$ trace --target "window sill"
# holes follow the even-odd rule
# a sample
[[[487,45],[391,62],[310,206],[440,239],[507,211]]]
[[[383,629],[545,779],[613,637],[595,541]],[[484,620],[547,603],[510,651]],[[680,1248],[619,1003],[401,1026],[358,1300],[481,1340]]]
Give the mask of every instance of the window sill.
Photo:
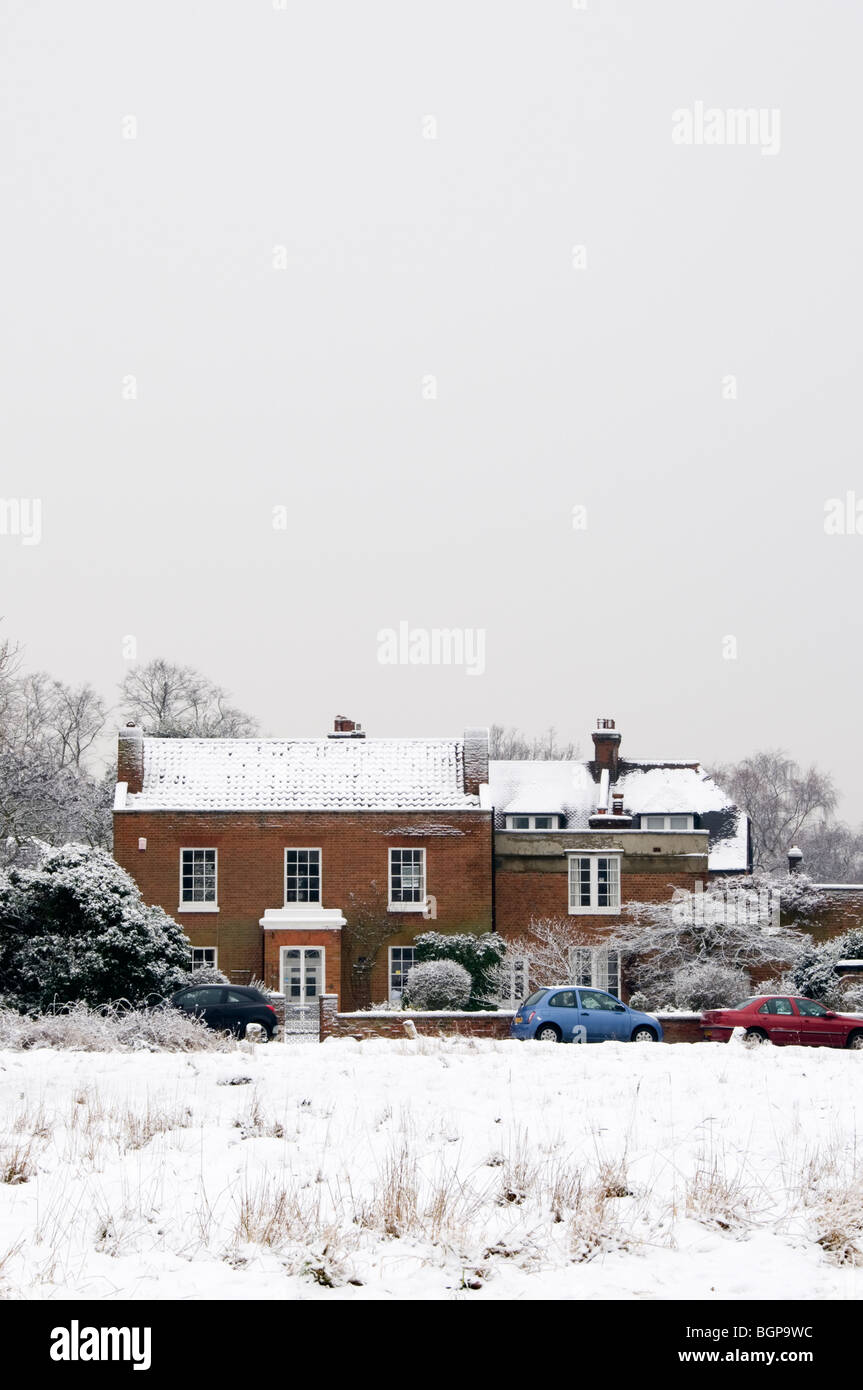
[[[621,906],[609,907],[591,907],[571,907],[568,909],[569,915],[619,915],[622,910]]]
[[[178,914],[203,913],[218,913],[220,909],[217,903],[198,902],[200,903],[181,903],[177,910]]]
[[[417,913],[425,913],[428,909],[427,902],[422,902],[418,903],[388,903],[387,912],[396,913],[402,913],[406,912]]]

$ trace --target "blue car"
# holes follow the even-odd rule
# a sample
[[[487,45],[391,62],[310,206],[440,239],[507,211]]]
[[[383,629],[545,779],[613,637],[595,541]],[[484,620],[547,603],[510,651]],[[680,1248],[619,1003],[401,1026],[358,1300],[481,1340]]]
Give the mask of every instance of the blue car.
[[[566,985],[543,988],[534,992],[519,1008],[511,1026],[510,1036],[520,1039],[534,1038],[541,1041],[589,1043],[608,1041],[658,1042],[663,1036],[661,1025],[655,1017],[630,1008],[614,996],[595,988]]]

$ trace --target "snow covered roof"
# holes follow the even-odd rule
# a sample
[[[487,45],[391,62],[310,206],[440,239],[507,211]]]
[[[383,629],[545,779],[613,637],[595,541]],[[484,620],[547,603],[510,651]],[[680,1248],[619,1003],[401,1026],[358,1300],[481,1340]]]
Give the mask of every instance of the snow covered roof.
[[[143,791],[125,796],[126,810],[335,810],[479,810],[480,797],[463,792],[464,743],[462,739],[185,739],[144,738]]]
[[[709,869],[724,871],[747,869],[747,818],[735,808],[726,794],[697,762],[620,760],[618,780],[610,786],[610,794],[622,794],[625,813],[632,815],[687,813],[697,816],[709,834]],[[545,813],[565,815],[567,830],[589,830],[589,818],[599,805],[600,787],[587,761],[490,761],[489,768],[490,796],[496,812],[496,825],[504,827],[506,814]]]

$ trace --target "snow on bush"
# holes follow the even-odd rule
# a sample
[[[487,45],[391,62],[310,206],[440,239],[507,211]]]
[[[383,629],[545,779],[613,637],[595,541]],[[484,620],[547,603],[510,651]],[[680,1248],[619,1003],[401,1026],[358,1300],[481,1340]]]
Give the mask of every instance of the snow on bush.
[[[471,976],[463,966],[452,960],[433,960],[416,965],[409,971],[403,994],[403,1002],[410,1008],[421,1010],[463,1010],[470,999],[471,989]]]
[[[496,997],[496,978],[498,969],[506,950],[506,945],[496,933],[486,932],[482,934],[427,932],[415,937],[414,945],[416,964],[445,960],[457,962],[468,972],[471,982],[471,991],[467,1006],[473,1009],[488,1007],[488,1002]]]
[[[717,962],[704,962],[681,967],[675,971],[672,979],[674,1002],[678,1008],[696,1011],[707,1009],[729,1007],[749,994],[749,980],[745,971]]]
[[[182,985],[189,973],[192,946],[177,923],[160,907],[146,905],[135,882],[106,851],[69,844],[48,854],[38,868],[0,871],[0,973],[7,1002],[23,1009],[41,1009],[54,1003],[81,1002],[96,1004],[122,999],[144,1004],[150,996],[167,996]]]
[[[84,1004],[75,1004],[64,1010],[28,1016],[0,1006],[0,1048],[17,1051],[48,1048],[93,1052],[169,1051],[173,1052],[233,1050],[237,1043],[205,1025],[203,1021],[174,1008],[134,1009],[120,1005],[91,1008]]]
[[[798,959],[788,973],[787,988],[795,993],[818,1000],[829,1007],[838,1009],[849,1008],[846,1002],[849,986],[841,983],[841,966],[837,969],[839,960],[863,959],[863,928],[855,927],[844,934],[825,943],[817,944],[810,943],[809,947]]]
[[[628,919],[615,926],[606,944],[620,951],[625,963],[625,974],[635,989],[654,1000],[674,999],[678,973],[691,967],[716,967],[746,974],[794,966],[812,948],[812,939],[795,926],[776,924],[774,909],[779,906],[784,917],[785,881],[751,877],[728,884],[723,881],[708,884],[703,892],[691,894],[675,889],[671,900],[660,903],[627,902]],[[794,909],[802,919],[805,907],[814,899],[809,887],[793,883]]]
[[[863,1013],[863,982],[852,982],[844,981],[840,992],[837,1007],[841,1012]]]
[[[187,972],[179,988],[195,986],[226,984],[230,983],[228,977],[217,966],[208,965],[197,967]]]

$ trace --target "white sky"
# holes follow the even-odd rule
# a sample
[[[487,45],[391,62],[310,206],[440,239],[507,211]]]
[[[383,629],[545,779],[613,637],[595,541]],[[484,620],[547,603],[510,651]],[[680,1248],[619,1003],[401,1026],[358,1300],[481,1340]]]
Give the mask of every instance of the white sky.
[[[847,819],[863,819],[863,750],[855,733],[863,660],[857,634],[863,536],[824,534],[824,502],[863,488],[860,454],[860,9],[841,0],[607,2],[472,0],[472,4],[334,0],[273,10],[271,0],[130,1],[3,0],[4,318],[0,383],[4,429],[0,498],[41,498],[42,543],[0,534],[0,611],[34,667],[111,692],[125,671],[121,639],[134,634],[142,661],[158,654],[193,664],[227,686],[273,735],[324,733],[341,711],[380,735],[448,733],[494,721],[579,739],[585,753],[596,715],[616,716],[625,753],[727,760],[776,744],[837,777]],[[379,665],[376,633],[405,619],[413,626],[485,629],[486,670]],[[695,104],[781,110],[781,150],[673,144],[671,112]],[[573,505],[588,506],[588,530],[572,530]],[[272,530],[272,507],[289,507],[288,530]],[[721,399],[724,375],[738,376],[738,400]],[[437,376],[438,399],[422,399],[424,375]],[[137,377],[138,400],[121,398],[125,375]],[[586,246],[587,269],[572,269],[572,246]],[[721,655],[727,634],[738,638],[736,662]],[[287,247],[287,270],[272,269],[276,245]],[[137,118],[137,139],[121,138],[125,116]],[[422,138],[427,115],[437,119],[437,140]]]

